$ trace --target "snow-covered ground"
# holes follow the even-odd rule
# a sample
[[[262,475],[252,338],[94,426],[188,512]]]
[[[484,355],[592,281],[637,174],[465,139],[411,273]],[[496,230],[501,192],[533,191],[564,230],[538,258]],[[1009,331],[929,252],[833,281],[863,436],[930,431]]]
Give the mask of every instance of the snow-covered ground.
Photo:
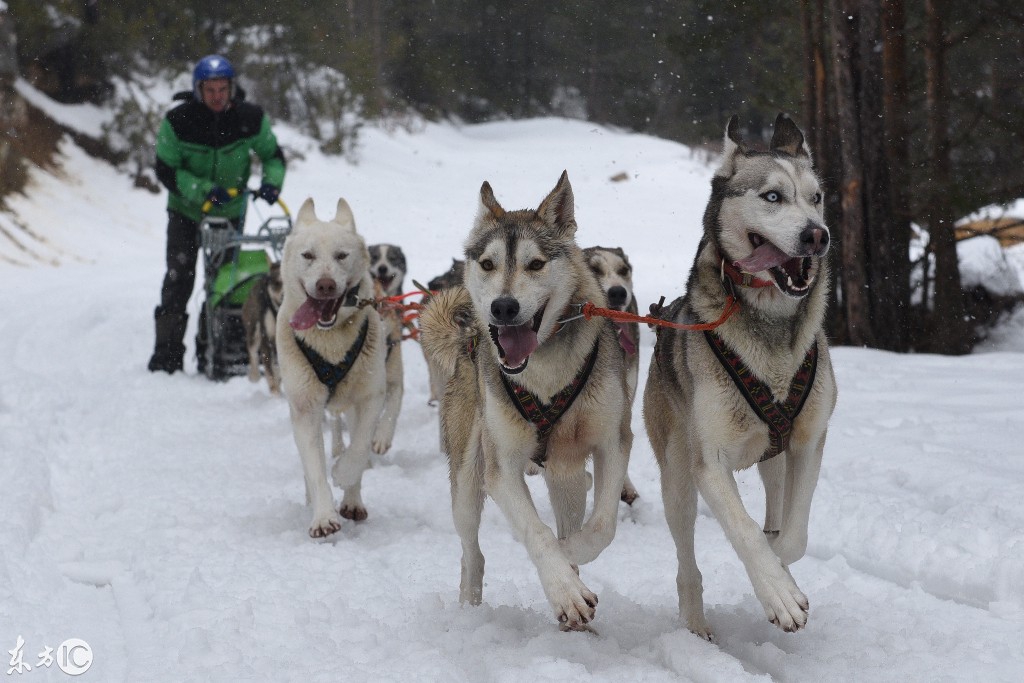
[[[319,543],[308,538],[301,472],[284,401],[242,378],[215,384],[195,374],[153,375],[145,370],[162,271],[166,197],[134,189],[127,178],[65,142],[58,174],[35,173],[26,195],[11,198],[0,218],[0,646],[0,672],[12,680],[63,680],[60,644],[75,638],[88,642],[94,660],[85,681],[525,681],[545,680],[1018,681],[1024,679],[1024,467],[1019,387],[1024,386],[1024,323],[987,344],[987,352],[956,358],[837,348],[833,352],[840,392],[812,511],[808,555],[791,568],[812,606],[808,628],[785,635],[765,621],[741,564],[703,502],[697,528],[697,552],[716,644],[705,643],[683,628],[676,614],[675,553],[662,513],[657,470],[638,408],[630,473],[642,496],[631,510],[623,505],[616,539],[597,561],[581,568],[583,579],[600,597],[594,634],[558,632],[531,562],[493,503],[485,507],[481,542],[488,562],[483,606],[458,604],[459,545],[450,516],[446,462],[437,449],[437,414],[427,403],[427,373],[420,350],[406,343],[406,397],[394,446],[365,476],[364,497],[371,517]],[[535,120],[474,126],[426,125],[414,132],[363,129],[358,164],[321,156],[311,142],[279,126],[291,162],[283,197],[294,209],[310,194],[325,214],[344,195],[369,242],[396,242],[405,248],[412,277],[423,281],[446,270],[471,225],[481,181],[489,180],[506,208],[535,207],[567,168],[577,201],[580,243],[625,247],[634,264],[640,305],[680,294],[696,247],[711,170],[681,145],[567,120]],[[753,471],[738,475],[745,501],[760,516],[760,485]],[[642,330],[641,384],[645,376],[654,336]],[[540,481],[530,480],[543,517],[553,519]],[[193,298],[190,343],[199,302]]]

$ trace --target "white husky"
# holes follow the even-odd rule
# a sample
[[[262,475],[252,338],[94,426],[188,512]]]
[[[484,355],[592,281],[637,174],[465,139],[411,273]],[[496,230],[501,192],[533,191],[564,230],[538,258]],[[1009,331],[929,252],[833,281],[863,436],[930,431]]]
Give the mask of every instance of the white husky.
[[[339,531],[342,517],[358,521],[368,516],[360,492],[362,474],[367,466],[385,396],[385,366],[386,340],[380,315],[362,300],[372,298],[373,284],[368,271],[369,254],[364,240],[356,231],[352,212],[345,199],[339,199],[335,217],[329,221],[317,220],[312,199],[307,199],[299,211],[292,231],[285,244],[281,267],[285,293],[277,322],[278,355],[295,438],[304,470],[307,502],[314,509],[309,534],[316,539]],[[349,448],[339,453],[332,469],[333,482],[345,491],[340,510],[336,511],[327,478],[323,426],[325,411],[335,415],[344,414],[351,432]],[[335,429],[340,428],[340,420],[333,420]]]

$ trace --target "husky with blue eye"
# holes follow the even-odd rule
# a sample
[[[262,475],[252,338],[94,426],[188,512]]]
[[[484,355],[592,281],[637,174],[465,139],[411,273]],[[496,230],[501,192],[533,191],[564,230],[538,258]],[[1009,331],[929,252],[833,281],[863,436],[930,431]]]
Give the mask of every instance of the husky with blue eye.
[[[802,133],[791,120],[780,113],[768,151],[752,150],[740,139],[736,116],[727,125],[721,164],[713,176],[710,200],[704,215],[704,232],[683,296],[662,310],[661,317],[678,323],[711,323],[721,317],[731,296],[739,302],[739,310],[713,331],[693,332],[659,327],[645,390],[643,408],[645,424],[661,472],[665,514],[678,551],[677,583],[680,615],[691,631],[710,640],[713,634],[703,611],[702,578],[694,557],[694,533],[698,491],[710,507],[744,565],[768,620],[788,632],[806,625],[810,605],[787,568],[805,554],[811,500],[817,482],[829,420],[835,406],[837,391],[823,324],[827,304],[829,232],[823,218],[822,190]],[[756,465],[766,488],[766,511],[763,528],[745,510],[732,472]]]

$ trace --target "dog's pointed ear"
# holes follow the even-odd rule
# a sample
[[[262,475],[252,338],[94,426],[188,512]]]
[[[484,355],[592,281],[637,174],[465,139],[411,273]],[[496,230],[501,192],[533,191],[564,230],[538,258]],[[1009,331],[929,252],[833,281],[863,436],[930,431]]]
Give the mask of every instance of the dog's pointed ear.
[[[727,125],[723,141],[722,162],[715,175],[728,177],[734,174],[735,170],[735,159],[737,154],[742,154],[746,152],[746,146],[739,134],[738,115],[734,114],[730,119]]]
[[[810,151],[807,145],[803,134],[797,125],[784,113],[780,113],[775,122],[773,135],[770,145],[770,150],[774,152],[782,152],[794,157],[803,156],[810,158]]]
[[[576,226],[574,211],[574,198],[571,186],[568,178],[567,171],[564,170],[555,187],[542,202],[536,211],[544,222],[556,228],[559,233],[565,232],[570,237],[575,234]]]
[[[480,213],[481,217],[488,214],[495,219],[500,219],[505,215],[505,211],[498,202],[495,197],[492,189],[488,182],[484,181],[480,190],[480,196],[481,204]]]
[[[343,198],[339,198],[333,222],[340,225],[349,230],[355,231],[355,222],[353,213],[347,201]]]
[[[301,224],[316,222],[317,220],[313,198],[312,197],[308,197],[301,206],[296,217],[295,225],[303,225]]]

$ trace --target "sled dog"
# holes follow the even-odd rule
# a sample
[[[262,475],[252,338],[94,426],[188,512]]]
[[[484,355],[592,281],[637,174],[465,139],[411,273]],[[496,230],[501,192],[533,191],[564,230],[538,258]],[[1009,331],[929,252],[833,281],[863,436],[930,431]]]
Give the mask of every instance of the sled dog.
[[[404,393],[402,347],[403,318],[399,310],[385,305],[379,309],[383,321],[386,338],[386,387],[384,407],[372,446],[373,451],[378,454],[386,453],[391,446]],[[400,247],[389,244],[375,244],[368,248],[370,256],[369,271],[375,283],[375,298],[396,296],[402,292],[407,269],[405,256]]]
[[[823,219],[822,193],[803,134],[789,118],[779,114],[768,152],[749,149],[739,137],[735,115],[727,125],[722,163],[713,176],[711,194],[703,217],[704,233],[683,295],[660,313],[662,318],[680,323],[710,323],[721,318],[729,296],[737,298],[740,309],[712,332],[679,331],[660,327],[644,393],[643,416],[660,469],[666,517],[677,549],[679,614],[691,631],[709,640],[714,636],[703,611],[702,578],[694,557],[694,530],[698,491],[710,507],[744,565],[768,620],[786,631],[796,631],[807,623],[809,604],[787,568],[805,554],[811,498],[817,482],[828,422],[838,396],[823,324],[826,305],[829,232]],[[766,511],[763,531],[744,508],[732,473],[756,463],[766,491]]]
[[[606,296],[608,307],[615,310],[637,314],[638,306],[633,292],[632,267],[624,251],[619,247],[609,248],[596,246],[583,249],[587,264],[597,279]],[[638,358],[639,328],[638,323],[615,322],[620,347],[624,355],[628,390],[627,402],[633,405],[638,379],[639,357]],[[625,478],[620,499],[631,506],[639,495],[627,474]]]
[[[242,321],[245,332],[249,360],[248,377],[251,382],[259,382],[261,364],[271,393],[279,395],[281,381],[276,346],[276,320],[283,298],[283,287],[279,263],[275,262],[270,265],[269,270],[254,283],[242,307]]]
[[[281,270],[285,294],[277,322],[277,341],[280,365],[295,439],[304,471],[307,501],[313,513],[309,534],[316,539],[339,531],[342,517],[359,521],[368,516],[359,491],[384,403],[386,338],[381,317],[361,300],[372,298],[373,284],[368,268],[369,256],[364,240],[356,231],[352,210],[344,199],[339,199],[333,220],[318,220],[312,198],[304,202],[284,246]],[[336,511],[327,478],[323,427],[325,412],[336,416],[343,413],[351,432],[349,446],[336,456],[331,472],[334,483],[345,491],[340,510]],[[339,429],[341,421],[334,419],[333,428]],[[342,440],[335,434],[336,445]]]
[[[440,409],[444,449],[449,458],[453,516],[462,544],[460,601],[478,605],[482,599],[484,559],[477,539],[485,492],[495,500],[535,564],[544,591],[563,629],[582,629],[594,616],[598,597],[581,581],[577,566],[593,561],[614,537],[618,504],[632,441],[623,356],[613,327],[603,319],[576,317],[579,303],[606,301],[576,242],[573,193],[566,172],[536,210],[505,211],[486,182],[481,187],[479,214],[465,244],[465,285],[439,291],[421,316],[424,350],[448,378]],[[557,535],[541,520],[525,482],[524,472],[529,462],[541,463],[557,525]],[[593,455],[595,499],[592,514],[584,525],[588,480],[585,464]]]

